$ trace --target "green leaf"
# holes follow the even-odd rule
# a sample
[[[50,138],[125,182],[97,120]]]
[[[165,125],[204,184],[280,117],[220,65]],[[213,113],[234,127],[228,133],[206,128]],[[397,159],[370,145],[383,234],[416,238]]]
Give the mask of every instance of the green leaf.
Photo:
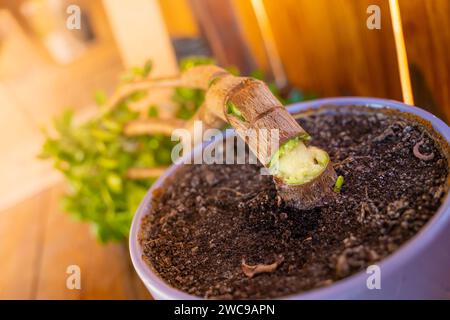
[[[153,62],[151,60],[147,60],[142,69],[141,75],[145,78],[146,77],[149,75],[153,67]]]
[[[159,111],[157,106],[153,105],[154,106],[150,106],[147,113],[150,118],[157,118],[159,114]]]
[[[63,112],[59,117],[55,118],[54,122],[54,126],[57,131],[61,134],[63,134],[70,130],[72,126],[73,118],[74,114],[73,110],[69,109],[67,109],[63,111]]]

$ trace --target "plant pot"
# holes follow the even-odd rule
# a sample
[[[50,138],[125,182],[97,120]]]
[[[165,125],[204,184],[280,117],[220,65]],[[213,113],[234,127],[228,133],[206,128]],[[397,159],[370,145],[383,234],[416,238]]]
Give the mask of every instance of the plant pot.
[[[357,273],[326,287],[284,297],[286,299],[415,299],[450,298],[450,197],[448,193],[441,206],[434,216],[415,236],[400,247],[397,251],[378,263],[381,270],[381,289],[369,290],[366,283],[369,275],[364,272]],[[166,178],[173,174],[180,165],[181,161],[172,166],[158,179],[142,201],[134,218],[130,233],[130,251],[133,264],[139,276],[155,299],[200,299],[199,297],[187,294],[169,286],[142,260],[142,250],[138,240],[138,234],[143,216],[150,210],[152,193],[154,189],[161,186]],[[371,98],[344,97],[323,99],[291,105],[288,109],[293,114],[309,109],[313,109],[325,105],[352,105],[379,108],[386,107],[413,114],[431,123],[436,131],[448,142],[450,142],[450,128],[442,121],[433,115],[421,109],[398,102],[390,100]],[[201,151],[201,146],[192,151],[195,153]]]

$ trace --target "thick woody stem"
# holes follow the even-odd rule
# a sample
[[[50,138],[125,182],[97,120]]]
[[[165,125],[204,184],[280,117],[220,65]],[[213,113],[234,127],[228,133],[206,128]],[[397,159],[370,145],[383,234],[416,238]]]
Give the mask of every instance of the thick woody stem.
[[[203,104],[197,111],[193,117],[186,122],[185,128],[192,133],[194,132],[194,128],[195,122],[200,121],[202,122],[203,128],[201,128],[205,131],[209,129],[219,129],[224,127],[226,123],[225,121],[217,116],[211,112],[207,104]],[[200,143],[202,143],[202,136],[194,134],[191,134],[192,142],[190,138],[188,141],[182,141],[184,146],[185,150],[189,150]]]
[[[221,74],[228,74],[225,70],[216,66],[209,65],[205,66],[199,66],[192,68],[177,76],[163,78],[139,80],[129,83],[127,83],[118,88],[102,108],[102,112],[105,113],[113,109],[116,104],[128,96],[137,91],[144,90],[164,89],[178,87],[207,90],[210,85],[209,80]]]
[[[279,171],[274,171],[274,178],[279,194],[287,204],[302,209],[310,209],[328,202],[334,195],[332,188],[337,177],[327,153],[315,147],[308,147],[309,135],[295,120],[272,93],[265,83],[255,79],[244,77],[236,77],[216,67],[208,72],[205,66],[200,73],[205,77],[201,84],[209,83],[205,98],[206,111],[203,111],[203,118],[211,113],[229,123],[235,128],[237,133],[246,141],[250,149],[258,158],[262,164],[270,169],[273,163],[282,167],[287,172]],[[273,132],[277,133],[278,144],[273,148]],[[295,166],[301,167],[303,165],[296,176]],[[195,67],[189,71],[195,75]],[[286,172],[294,177],[286,177]],[[252,130],[257,134],[250,134]]]
[[[295,120],[271,92],[264,82],[255,79],[244,77],[236,77],[221,68],[209,65],[193,67],[175,79],[146,80],[131,84],[126,86],[111,99],[106,108],[110,108],[119,101],[136,90],[173,87],[184,87],[201,89],[206,91],[204,104],[192,119],[186,123],[185,127],[192,130],[194,121],[201,120],[206,128],[219,128],[226,122],[231,124],[264,166],[268,167],[273,173],[278,192],[287,204],[302,209],[309,209],[322,205],[335,195],[332,188],[337,178],[329,157],[326,152],[316,147],[308,146],[309,135]],[[174,128],[166,124],[160,125],[139,122],[126,128],[126,134],[152,133],[158,131],[167,134]],[[274,133],[276,133],[277,144],[273,145]],[[256,134],[249,134],[253,130]],[[132,172],[136,176],[140,175]]]
[[[301,127],[283,106],[262,81],[248,78],[237,78],[238,82],[229,92],[225,99],[225,105],[227,108],[222,111],[223,116],[236,129],[238,133],[244,133],[250,129],[254,129],[257,135],[246,139],[250,149],[253,151],[263,165],[267,165],[276,151],[271,149],[272,145],[271,137],[270,133],[278,132],[278,144],[281,145],[290,139],[296,137],[307,137],[308,135],[305,130]],[[231,110],[234,107],[240,111],[240,117],[236,117]],[[262,130],[266,130],[264,134],[258,134]]]
[[[276,184],[277,190],[280,195],[287,204],[300,209],[311,209],[325,204],[332,199],[335,195],[333,187],[337,179],[337,175],[330,160],[324,171],[314,179],[303,184],[287,184],[275,176],[274,180]]]

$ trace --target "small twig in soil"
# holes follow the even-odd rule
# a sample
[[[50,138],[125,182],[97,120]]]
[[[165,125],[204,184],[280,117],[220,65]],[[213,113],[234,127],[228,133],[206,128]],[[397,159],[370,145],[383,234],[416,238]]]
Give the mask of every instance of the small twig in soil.
[[[350,270],[350,266],[349,266],[345,250],[337,259],[335,269],[336,267],[336,272],[339,277],[343,277],[347,275],[348,274]]]
[[[245,195],[244,194],[238,191],[231,188],[223,187],[221,188],[219,188],[218,191],[225,191],[232,192],[239,196]]]
[[[432,160],[434,157],[434,153],[432,152],[429,154],[422,154],[419,149],[420,146],[424,144],[424,140],[419,141],[421,142],[416,143],[414,147],[413,148],[413,152],[414,156],[421,160],[426,161]]]
[[[272,189],[273,188],[265,188],[260,190],[259,190],[256,192],[252,192],[244,194],[242,194],[242,196],[237,200],[245,200],[256,197],[260,194],[263,193],[265,193]],[[282,200],[283,199],[279,200],[282,201]],[[281,206],[281,203],[280,204]]]
[[[358,217],[357,218],[358,222],[362,223],[365,219],[366,215],[366,212],[369,212],[370,214],[370,208],[366,201],[361,204],[360,211],[360,213]]]
[[[360,212],[360,213],[357,218],[357,221],[361,223],[363,223],[367,217],[377,213],[379,212],[378,209],[372,201],[369,198],[367,202],[365,201],[361,203]]]
[[[394,136],[395,134],[391,127],[389,127],[385,130],[378,136],[373,139],[376,142],[381,142],[385,140],[389,137]]]
[[[283,202],[282,198],[278,195],[276,197],[276,202],[278,207],[280,207]]]
[[[275,262],[271,264],[266,265],[264,264],[250,265],[246,264],[245,259],[242,259],[242,261],[241,268],[243,272],[248,278],[252,278],[256,275],[262,273],[271,273],[275,271],[282,263],[284,261],[284,257],[280,256],[279,256]]]

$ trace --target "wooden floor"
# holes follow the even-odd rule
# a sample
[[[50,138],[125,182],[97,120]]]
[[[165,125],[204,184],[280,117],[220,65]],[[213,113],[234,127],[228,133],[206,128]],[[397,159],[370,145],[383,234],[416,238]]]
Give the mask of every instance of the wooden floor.
[[[62,185],[57,185],[11,208],[0,213],[0,299],[150,299],[150,296],[134,271],[129,257],[127,244],[117,244],[101,245],[97,243],[90,233],[88,225],[75,221],[60,210],[58,200],[63,190]],[[66,272],[69,265],[79,265],[81,272],[81,289],[70,290],[66,286],[66,281],[69,276]]]

